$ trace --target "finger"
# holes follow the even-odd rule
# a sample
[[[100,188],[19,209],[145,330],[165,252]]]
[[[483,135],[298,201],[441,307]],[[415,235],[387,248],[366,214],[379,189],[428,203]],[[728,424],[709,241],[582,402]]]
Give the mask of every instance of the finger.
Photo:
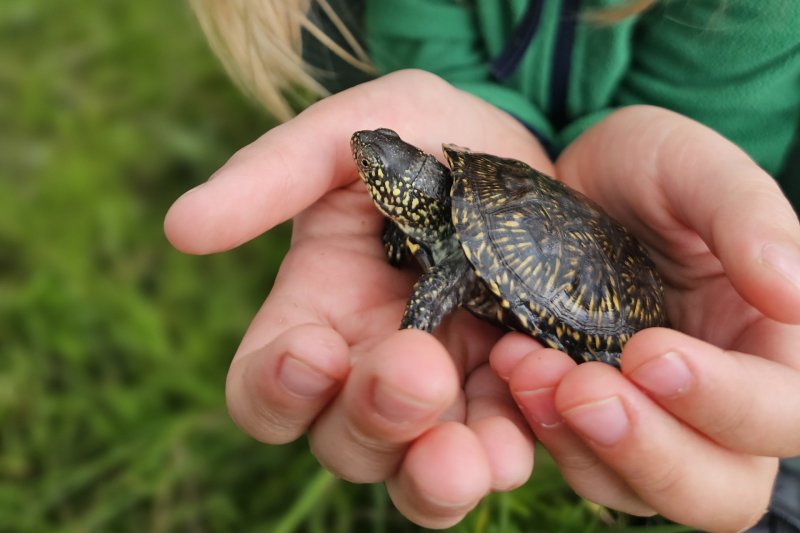
[[[442,324],[433,334],[447,349],[457,366],[462,383],[477,368],[486,364],[492,349],[502,334],[501,330],[486,320],[480,319],[463,309],[458,309],[443,320]]]
[[[541,344],[527,335],[515,332],[511,332],[502,337],[491,350],[490,357],[490,364],[495,373],[504,381],[508,381],[514,369],[526,356],[532,352],[537,352],[543,348]]]
[[[386,480],[396,469],[409,443],[433,426],[441,415],[455,399],[459,388],[457,372],[447,352],[432,336],[418,331],[404,330],[395,333],[367,352],[354,354],[354,363],[346,384],[333,404],[318,419],[311,429],[309,436],[312,451],[322,465],[343,478],[357,482],[376,482]]]
[[[599,504],[631,514],[643,516],[655,514],[653,508],[641,499],[616,472],[604,464],[589,446],[565,424],[555,405],[556,390],[565,376],[576,368],[576,363],[563,353],[550,349],[541,348],[525,357],[512,372],[509,388],[537,437],[553,458],[567,483],[580,495]]]
[[[696,255],[703,242],[720,261],[726,274],[746,300],[772,318],[791,323],[800,323],[800,225],[791,206],[773,179],[757,166],[742,150],[705,126],[667,110],[644,106],[634,106],[618,111],[571,146],[557,163],[559,174],[584,189],[589,195],[601,200],[610,211],[625,218],[624,222],[644,223],[652,231],[644,237],[656,249],[669,240],[685,256]],[[700,269],[695,261],[693,271],[685,272],[683,278],[704,281],[714,264],[706,262]],[[698,233],[702,243],[692,242],[689,231]]]
[[[465,387],[465,394],[467,402],[467,413],[466,424],[474,433],[482,446],[489,464],[491,476],[491,489],[495,491],[506,491],[520,486],[528,480],[533,469],[534,443],[531,432],[513,401],[506,384],[494,373],[488,365],[484,365],[471,373]]]
[[[755,455],[787,457],[800,454],[800,394],[800,372],[767,359],[722,349],[672,330],[654,329],[636,334],[626,346],[622,360],[622,368],[625,375],[668,411],[701,433],[728,448]]]
[[[312,421],[331,399],[346,378],[349,368],[349,348],[340,336],[331,329],[316,325],[302,325],[287,330],[269,344],[234,361],[229,372],[226,387],[227,404],[232,418],[247,433],[261,441],[276,444],[292,441],[304,433]]]
[[[471,430],[457,422],[446,422],[435,427],[416,440],[409,450],[397,475],[387,481],[387,489],[394,504],[401,513],[417,524],[429,528],[446,528],[459,522],[480,500],[489,491],[491,480],[490,466],[481,443]]]
[[[719,531],[738,531],[755,523],[766,510],[777,468],[777,460],[737,453],[719,446],[678,421],[640,391],[614,368],[598,363],[590,363],[580,366],[565,376],[557,391],[555,400],[556,408],[570,428],[578,434],[598,457],[618,474],[639,496],[667,518],[702,530]]]
[[[354,181],[356,176],[350,153],[349,140],[354,131],[366,128],[391,127],[424,150],[439,154],[442,142],[455,142],[478,149],[489,150],[524,159],[550,170],[545,153],[525,128],[510,116],[477,98],[454,88],[434,75],[418,71],[404,71],[382,77],[325,99],[309,108],[294,119],[271,130],[232,157],[209,181],[188,192],[176,201],[166,216],[165,229],[168,238],[177,248],[190,253],[209,253],[229,249],[249,240],[305,209],[328,191]]]

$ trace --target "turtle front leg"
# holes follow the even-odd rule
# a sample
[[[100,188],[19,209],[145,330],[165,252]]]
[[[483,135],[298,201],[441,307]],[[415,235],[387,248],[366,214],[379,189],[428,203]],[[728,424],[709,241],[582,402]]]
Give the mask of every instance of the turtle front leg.
[[[411,296],[407,304],[400,328],[405,329],[411,328],[431,332],[451,310],[464,303],[471,293],[477,279],[471,267],[462,254],[461,256],[453,256],[442,262],[433,266],[423,274],[414,286]]]
[[[386,255],[391,265],[397,267],[401,265],[408,255],[409,251],[406,243],[407,237],[397,225],[389,219],[386,219],[382,239]]]

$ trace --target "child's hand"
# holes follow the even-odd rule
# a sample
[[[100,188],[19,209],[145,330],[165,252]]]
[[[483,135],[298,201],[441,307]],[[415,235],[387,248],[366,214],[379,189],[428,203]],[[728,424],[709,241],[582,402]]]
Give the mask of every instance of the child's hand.
[[[508,490],[526,481],[532,468],[532,438],[504,383],[488,367],[488,352],[499,336],[498,331],[460,310],[442,325],[435,337],[417,331],[398,331],[404,305],[418,272],[392,268],[385,257],[380,236],[384,224],[356,173],[348,144],[353,131],[388,126],[425,150],[439,155],[443,140],[526,160],[546,172],[554,170],[537,143],[513,118],[425,73],[401,72],[330,97],[241,150],[209,181],[180,198],[168,213],[165,225],[168,238],[181,250],[199,254],[225,251],[253,238],[281,222],[294,217],[292,244],[271,292],[243,339],[229,371],[227,393],[230,414],[245,431],[263,442],[285,443],[308,431],[313,452],[323,465],[342,478],[362,482],[385,481],[396,506],[413,521],[430,526],[445,526],[459,521],[489,490]]]
[[[595,502],[637,514],[655,512],[706,531],[736,531],[753,524],[766,509],[777,466],[776,458],[800,454],[800,326],[800,252],[800,227],[794,212],[774,181],[728,141],[697,123],[658,108],[634,107],[617,112],[578,139],[557,162],[557,176],[590,195],[627,226],[648,246],[665,281],[668,313],[676,330],[647,330],[634,336],[623,352],[621,374],[608,366],[594,363],[576,366],[569,358],[515,333],[504,338],[492,352],[492,365],[506,380],[536,435],[549,450],[576,491]]]

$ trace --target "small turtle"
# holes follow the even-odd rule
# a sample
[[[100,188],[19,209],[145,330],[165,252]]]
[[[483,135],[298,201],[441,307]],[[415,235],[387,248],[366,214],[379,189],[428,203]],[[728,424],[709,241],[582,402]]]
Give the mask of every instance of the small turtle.
[[[617,366],[623,345],[637,330],[666,324],[662,282],[645,250],[626,229],[584,195],[516,160],[471,151],[448,144],[442,145],[449,169],[434,158],[400,139],[393,130],[356,131],[351,140],[352,156],[376,206],[388,218],[383,240],[389,260],[398,266],[410,252],[424,269],[407,303],[400,327],[432,331],[447,313],[460,304],[477,316],[530,335],[548,346],[565,352],[578,362],[597,360]]]

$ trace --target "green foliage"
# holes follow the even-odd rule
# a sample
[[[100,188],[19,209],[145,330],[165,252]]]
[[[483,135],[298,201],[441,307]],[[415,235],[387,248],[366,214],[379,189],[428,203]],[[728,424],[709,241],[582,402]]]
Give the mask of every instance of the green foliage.
[[[382,486],[350,486],[321,471],[303,442],[277,448],[256,444],[233,426],[225,411],[223,390],[227,364],[243,331],[269,289],[288,242],[288,228],[280,228],[233,252],[207,257],[188,257],[173,250],[162,236],[162,217],[173,199],[211,174],[229,155],[270,126],[270,120],[241,99],[212,58],[186,6],[157,0],[89,2],[5,0],[0,4],[0,396],[0,531],[276,531],[347,532],[363,527],[377,532],[418,531],[393,509]],[[545,456],[533,482],[513,494],[490,496],[455,532],[565,531],[625,531],[622,520],[575,498]]]

